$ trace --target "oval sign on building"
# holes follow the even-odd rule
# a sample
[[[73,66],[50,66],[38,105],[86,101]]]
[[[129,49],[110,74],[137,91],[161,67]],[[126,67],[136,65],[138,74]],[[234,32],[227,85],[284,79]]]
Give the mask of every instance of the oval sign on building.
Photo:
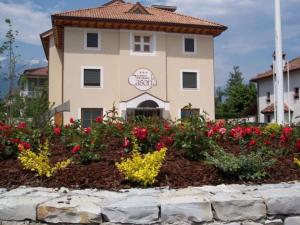
[[[130,85],[132,85],[139,90],[144,91],[151,89],[152,87],[157,85],[156,79],[155,78],[151,71],[145,68],[143,68],[135,71],[133,75],[130,76],[128,80]]]

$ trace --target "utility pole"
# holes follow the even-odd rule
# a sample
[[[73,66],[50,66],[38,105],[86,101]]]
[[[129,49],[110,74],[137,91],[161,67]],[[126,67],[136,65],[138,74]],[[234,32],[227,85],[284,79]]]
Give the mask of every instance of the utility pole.
[[[276,66],[276,70],[277,102],[277,122],[280,126],[284,124],[284,94],[284,88],[283,81],[284,83],[283,74],[283,62],[282,41],[281,20],[281,7],[280,0],[275,0],[275,48],[276,54],[275,52],[276,58],[276,63],[275,61]]]

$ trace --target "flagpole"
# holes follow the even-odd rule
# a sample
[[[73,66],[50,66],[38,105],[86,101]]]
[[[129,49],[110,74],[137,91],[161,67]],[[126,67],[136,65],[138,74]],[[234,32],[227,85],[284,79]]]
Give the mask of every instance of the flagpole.
[[[284,124],[284,88],[283,81],[284,83],[283,76],[283,66],[282,45],[282,41],[281,20],[281,8],[280,0],[275,0],[275,39],[276,63],[275,61],[276,67],[276,71],[277,91],[277,122],[280,126]]]

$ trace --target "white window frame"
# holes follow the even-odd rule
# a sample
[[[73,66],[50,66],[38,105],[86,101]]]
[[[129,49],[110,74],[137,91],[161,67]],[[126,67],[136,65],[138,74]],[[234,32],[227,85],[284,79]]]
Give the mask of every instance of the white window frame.
[[[183,54],[193,55],[197,54],[197,37],[193,36],[183,36],[182,41],[182,50]],[[188,39],[193,39],[194,41],[194,52],[186,52],[185,49],[185,40]]]
[[[103,67],[99,66],[82,66],[81,69],[81,89],[91,90],[94,89],[103,89],[104,87],[104,71]],[[84,70],[86,69],[99,69],[100,71],[100,86],[84,86]]]
[[[130,32],[129,42],[130,50],[130,55],[141,56],[156,56],[156,47],[157,41],[156,33],[150,32]],[[142,52],[144,51],[138,52],[134,51],[134,43],[135,45],[134,38],[136,36],[142,36],[140,37],[149,36],[150,38],[150,52]],[[143,43],[143,38],[141,38],[141,43]]]
[[[180,71],[180,89],[183,91],[199,91],[200,89],[200,74],[199,70],[184,69]],[[189,72],[196,73],[197,75],[197,88],[183,88],[183,73],[185,72]]]
[[[87,30],[85,31],[84,32],[84,49],[87,50],[93,50],[100,51],[101,49],[101,32],[97,30]],[[98,47],[87,47],[87,34],[89,33],[97,33],[98,35]]]

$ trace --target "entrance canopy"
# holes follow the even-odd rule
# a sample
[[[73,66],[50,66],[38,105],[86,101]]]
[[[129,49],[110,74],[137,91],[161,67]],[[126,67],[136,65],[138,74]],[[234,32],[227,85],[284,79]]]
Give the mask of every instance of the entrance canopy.
[[[143,93],[143,94],[137,96],[133,98],[126,101],[122,101],[119,106],[120,115],[123,115],[125,118],[126,112],[129,109],[140,109],[145,108],[160,109],[163,111],[169,111],[169,102],[164,101],[161,99],[156,97],[151,94],[147,93]]]

